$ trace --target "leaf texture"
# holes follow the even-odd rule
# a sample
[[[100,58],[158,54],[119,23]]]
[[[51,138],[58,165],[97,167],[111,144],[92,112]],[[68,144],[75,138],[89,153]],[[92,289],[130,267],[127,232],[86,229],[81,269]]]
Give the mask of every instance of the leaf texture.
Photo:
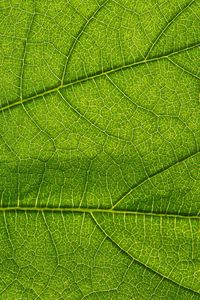
[[[199,57],[200,37],[200,0],[194,0],[152,0],[148,1],[110,0],[22,1],[16,0],[4,1],[0,2],[1,69],[0,90],[0,248],[0,299],[85,299],[90,300],[97,299],[176,300],[200,299],[200,112],[199,97],[200,61]]]

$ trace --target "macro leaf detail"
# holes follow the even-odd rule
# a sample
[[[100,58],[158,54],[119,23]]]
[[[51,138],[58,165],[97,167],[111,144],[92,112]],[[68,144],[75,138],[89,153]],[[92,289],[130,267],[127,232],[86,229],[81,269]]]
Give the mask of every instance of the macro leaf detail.
[[[131,1],[113,0],[22,1],[16,0],[4,1],[0,2],[1,23],[0,28],[1,41],[0,136],[0,194],[1,198],[0,213],[0,299],[114,299],[155,299],[200,299],[200,126],[199,84],[200,74],[200,0],[169,0]]]

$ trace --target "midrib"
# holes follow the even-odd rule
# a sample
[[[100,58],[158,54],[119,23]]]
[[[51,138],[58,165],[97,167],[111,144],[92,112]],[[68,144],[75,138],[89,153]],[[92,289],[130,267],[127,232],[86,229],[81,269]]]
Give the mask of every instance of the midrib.
[[[141,216],[148,217],[168,217],[173,218],[192,219],[200,219],[200,215],[187,215],[179,214],[167,213],[145,212],[137,211],[119,210],[115,210],[108,208],[109,209],[103,208],[95,208],[73,207],[36,207],[32,206],[28,207],[18,206],[15,206],[11,207],[2,207],[0,208],[0,212],[49,212],[72,213],[90,213],[88,214],[97,213],[104,213],[120,215],[120,214],[127,215]]]
[[[19,105],[36,99],[56,92],[63,89],[74,85],[83,83],[90,80],[95,79],[99,77],[114,73],[125,69],[144,64],[152,62],[157,62],[155,61],[166,59],[170,56],[178,54],[182,52],[196,48],[200,46],[200,42],[196,44],[192,45],[182,49],[163,55],[148,59],[141,60],[141,61],[131,63],[123,65],[124,66],[119,66],[113,69],[102,71],[104,72],[94,74],[87,77],[81,78],[71,82],[69,82],[65,84],[50,88],[49,90],[44,91],[37,94],[23,99],[19,99],[13,102],[8,104],[1,107],[0,108],[0,112],[5,111]]]

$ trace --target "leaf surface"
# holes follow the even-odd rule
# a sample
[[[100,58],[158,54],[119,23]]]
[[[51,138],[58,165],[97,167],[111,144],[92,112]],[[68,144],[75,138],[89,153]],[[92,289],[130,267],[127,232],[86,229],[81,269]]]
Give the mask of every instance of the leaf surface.
[[[200,35],[200,0],[140,1],[105,0],[27,1],[0,1],[1,68],[0,111],[0,191],[1,196],[0,219],[0,299],[146,299],[200,299],[200,152],[200,114],[199,97],[200,61],[199,57]]]

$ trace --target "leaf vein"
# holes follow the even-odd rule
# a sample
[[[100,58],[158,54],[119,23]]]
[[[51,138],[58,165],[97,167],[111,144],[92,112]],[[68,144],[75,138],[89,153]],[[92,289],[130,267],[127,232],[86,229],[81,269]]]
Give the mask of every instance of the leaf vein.
[[[36,94],[23,99],[19,99],[9,103],[9,104],[0,107],[0,112],[2,112],[10,109],[20,105],[23,103],[29,102],[37,99],[54,93],[65,88],[66,88],[79,84],[81,84],[90,80],[96,79],[107,74],[111,74],[126,69],[131,68],[136,66],[158,61],[159,60],[167,59],[168,57],[169,56],[176,55],[183,52],[188,51],[195,48],[200,47],[200,43],[196,43],[196,44],[185,47],[185,48],[174,51],[162,56],[158,56],[153,58],[130,63],[127,64],[122,66],[116,66],[115,68],[106,70],[102,72],[97,72],[94,74],[87,77],[80,78],[77,80],[70,82],[67,83],[63,85],[59,85],[51,88],[48,90],[43,91],[39,92]]]
[[[112,237],[113,236],[108,235],[106,232],[99,223],[95,217],[93,213],[90,214],[94,222],[101,232],[110,240],[112,244],[116,245],[122,252],[123,253],[127,256],[134,261],[135,261],[139,264],[147,268],[147,269],[152,271],[160,276],[160,277],[173,283],[180,287],[185,289],[193,293],[200,295],[200,293],[191,289],[191,288],[184,286],[170,278],[156,270],[153,269],[149,266],[142,262],[138,259],[134,257],[119,245],[116,243]]]

